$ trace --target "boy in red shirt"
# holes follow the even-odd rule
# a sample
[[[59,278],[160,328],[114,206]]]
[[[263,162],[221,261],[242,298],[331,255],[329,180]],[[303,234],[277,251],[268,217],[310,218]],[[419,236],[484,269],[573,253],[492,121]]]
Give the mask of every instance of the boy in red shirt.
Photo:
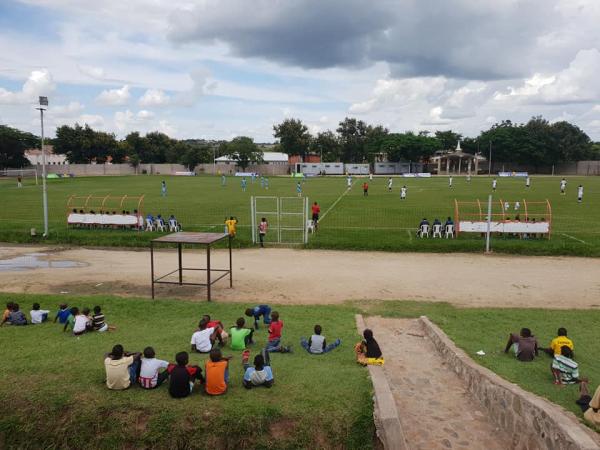
[[[314,225],[315,231],[316,231],[319,218],[320,211],[320,207],[317,203],[316,200],[311,207],[312,213],[312,218]]]
[[[271,323],[268,330],[269,332],[268,342],[266,348],[266,352],[277,352],[286,353],[291,352],[291,346],[281,346],[281,338],[283,325],[283,321],[279,320],[279,315],[277,311],[273,311],[271,314]]]
[[[368,190],[369,186],[367,182],[364,182],[363,185],[363,194],[364,196],[368,196]]]

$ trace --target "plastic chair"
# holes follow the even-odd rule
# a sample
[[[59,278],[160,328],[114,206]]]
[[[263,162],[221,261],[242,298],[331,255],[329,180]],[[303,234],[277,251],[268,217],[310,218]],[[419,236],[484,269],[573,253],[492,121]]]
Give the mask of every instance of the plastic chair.
[[[154,231],[154,224],[152,220],[148,218],[146,218],[146,224],[145,231]]]
[[[306,224],[307,230],[308,231],[314,234],[315,229],[314,222],[312,219],[308,219],[310,220],[307,220],[307,226]]]
[[[174,219],[169,219],[168,223],[169,225],[169,231],[172,232],[177,232],[179,227],[177,221]]]
[[[157,231],[164,232],[166,228],[163,220],[161,219],[157,219],[159,220],[156,220],[155,226],[157,230]]]
[[[429,231],[430,227],[428,224],[424,224],[420,226],[419,234],[420,238],[427,237],[428,239],[429,235]]]
[[[442,225],[440,224],[434,224],[433,227],[433,233],[432,237],[435,238],[437,237],[442,238]]]
[[[454,238],[454,225],[452,224],[448,224],[445,228],[445,235],[446,239],[450,237],[453,238]]]

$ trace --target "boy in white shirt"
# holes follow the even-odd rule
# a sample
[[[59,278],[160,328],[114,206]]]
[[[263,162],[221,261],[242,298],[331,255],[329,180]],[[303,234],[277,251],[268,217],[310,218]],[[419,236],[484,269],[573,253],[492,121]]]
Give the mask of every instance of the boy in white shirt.
[[[406,186],[403,186],[401,189],[400,196],[401,200],[407,199],[406,198],[407,190]]]
[[[147,389],[153,389],[160,386],[168,377],[169,375],[166,369],[169,364],[168,361],[162,360],[155,358],[155,350],[151,347],[146,347],[143,353],[143,357],[141,360],[141,367],[139,377],[139,382],[142,388]],[[165,369],[161,372],[158,370]]]
[[[582,202],[583,194],[583,187],[584,186],[580,185],[578,187],[578,203],[580,203]]]
[[[492,182],[492,187],[493,191],[496,191],[497,185],[497,180],[494,178]]]
[[[449,178],[449,188],[452,188],[453,181],[453,177],[451,175]]]
[[[313,354],[320,354],[327,353],[339,346],[341,344],[341,340],[337,339],[331,344],[327,345],[325,337],[321,335],[322,331],[322,327],[319,325],[315,325],[314,329],[314,333],[308,341],[304,338],[301,338],[301,345],[308,353]]]
[[[561,182],[560,183],[560,193],[563,195],[565,195],[565,193],[567,182],[565,178],[562,178]]]
[[[393,191],[392,190],[393,179],[390,177],[388,178],[387,187],[389,192]]]
[[[215,333],[215,327],[207,327],[207,322],[204,318],[199,321],[199,330],[195,332],[192,336],[191,341],[191,346],[192,352],[205,353],[210,353],[215,336],[213,336]]]
[[[40,304],[38,303],[34,303],[30,312],[31,320],[31,324],[41,324],[41,323],[46,321],[48,317],[48,315],[50,311],[46,310],[41,310],[40,308]]]

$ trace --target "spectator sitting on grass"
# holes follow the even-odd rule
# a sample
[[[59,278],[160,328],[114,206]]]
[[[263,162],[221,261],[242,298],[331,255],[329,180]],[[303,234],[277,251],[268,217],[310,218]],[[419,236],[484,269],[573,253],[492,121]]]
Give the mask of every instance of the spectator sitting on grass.
[[[30,312],[31,319],[31,323],[34,324],[41,324],[41,323],[46,321],[48,317],[48,315],[50,311],[46,310],[41,310],[40,308],[40,304],[38,303],[34,303]]]
[[[102,311],[100,306],[94,306],[94,313],[91,318],[92,329],[99,332],[112,331],[116,330],[115,326],[108,325],[105,321],[105,317]]]
[[[518,360],[525,362],[532,361],[538,354],[538,346],[536,338],[532,334],[530,329],[526,328],[522,328],[519,335],[512,333],[510,335],[504,352],[507,353],[512,348],[513,351]]]
[[[6,303],[6,308],[3,312],[2,319],[2,324],[7,321],[9,316],[12,309],[13,303],[14,302],[10,301]]]
[[[341,340],[337,339],[331,344],[327,345],[325,337],[321,335],[322,331],[322,327],[319,325],[315,325],[314,329],[314,333],[307,341],[303,336],[301,339],[301,345],[308,353],[313,354],[319,354],[326,353],[334,349],[341,344]]]
[[[584,419],[596,426],[600,426],[600,385],[596,390],[592,398],[589,394],[589,383],[587,379],[582,379],[580,382],[580,398],[576,402],[580,407],[583,413]]]
[[[269,354],[264,348],[261,353],[256,355],[254,359],[254,367],[250,366],[249,362],[250,350],[243,351],[242,362],[244,370],[243,384],[246,389],[250,389],[253,387],[263,386],[269,388],[273,385],[274,381]]]
[[[205,389],[206,393],[210,395],[221,395],[226,393],[228,387],[229,377],[229,372],[228,368],[231,357],[223,357],[220,348],[215,348],[210,351],[210,359],[205,362],[205,372],[206,376]]]
[[[6,322],[12,325],[19,326],[28,325],[27,319],[24,313],[20,309],[19,305],[17,303],[13,303],[7,318],[5,322],[4,320],[1,325],[2,325]]]
[[[365,329],[363,333],[364,340],[355,345],[355,351],[357,362],[362,365],[384,365],[384,360],[381,350],[377,342],[373,336],[373,331],[369,329]]]
[[[248,344],[249,345],[253,343],[252,338],[254,330],[249,328],[244,328],[245,322],[245,318],[239,317],[236,322],[236,326],[230,329],[231,343],[231,350],[244,350]]]
[[[143,357],[141,360],[141,366],[139,378],[139,382],[142,388],[147,389],[153,389],[160,386],[169,376],[167,370],[161,371],[159,369],[167,369],[170,364],[166,361],[155,358],[155,352],[153,347],[146,347],[143,352]]]
[[[567,337],[567,332],[566,328],[562,327],[557,330],[557,336],[551,342],[549,348],[543,348],[542,350],[547,354],[552,357],[562,354],[562,347],[567,346],[571,351],[575,348],[571,339]]]
[[[571,349],[566,345],[561,348],[561,355],[555,355],[551,367],[554,378],[554,384],[574,384],[580,382],[579,377],[578,364],[573,359],[573,354]]]
[[[271,308],[267,305],[259,305],[252,308],[247,308],[245,311],[245,315],[249,317],[254,317],[254,325],[255,329],[259,329],[259,322],[261,315],[263,318],[263,324],[267,325],[271,323],[271,318],[270,316],[271,312]]]
[[[109,390],[123,390],[128,388],[135,382],[138,377],[140,362],[140,353],[135,353],[125,352],[122,345],[118,344],[113,347],[111,353],[105,355],[106,384]]]
[[[207,328],[215,328],[215,332],[213,336],[212,335],[211,340],[213,347],[217,340],[220,346],[224,346],[227,342],[229,337],[228,333],[224,331],[224,327],[222,322],[218,320],[211,320],[210,315],[203,315],[203,319],[207,321]]]
[[[271,323],[268,330],[269,332],[268,340],[266,348],[266,352],[274,352],[287,353],[291,352],[291,347],[281,345],[282,330],[284,325],[283,321],[279,320],[279,312],[273,311],[271,315],[272,319]]]
[[[67,304],[63,303],[59,305],[59,309],[55,317],[54,322],[55,324],[57,321],[61,324],[66,324],[71,314],[71,312]]]
[[[215,328],[213,327],[207,327],[208,320],[202,318],[199,323],[199,330],[193,333],[191,340],[191,348],[192,352],[204,353],[208,353],[211,351],[214,340]]]
[[[88,325],[90,322],[90,320],[86,314],[81,313],[78,307],[72,307],[70,311],[71,312],[65,325],[62,331],[66,332],[70,327],[72,330],[74,336],[79,336],[85,333],[88,329]]]
[[[202,384],[204,380],[200,366],[188,366],[189,356],[187,352],[178,352],[175,358],[177,364],[169,364],[167,370],[170,377],[169,392],[172,398],[183,398],[188,396],[193,392],[194,381],[199,380]]]

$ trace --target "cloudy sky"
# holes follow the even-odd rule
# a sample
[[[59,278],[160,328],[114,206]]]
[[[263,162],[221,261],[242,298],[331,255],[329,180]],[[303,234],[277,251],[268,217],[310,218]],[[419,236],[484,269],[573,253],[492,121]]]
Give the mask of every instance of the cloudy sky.
[[[39,120],[34,107],[38,95],[47,95],[50,100],[47,123],[52,135],[55,125],[78,122],[122,136],[131,131],[162,131],[174,137],[214,139],[248,135],[261,142],[272,141],[272,125],[290,116],[302,119],[313,132],[334,128],[346,115],[385,125],[392,131],[453,129],[471,136],[505,118],[520,122],[538,114],[552,121],[568,120],[582,127],[595,141],[600,138],[600,0],[583,0],[291,0],[0,0],[0,123],[39,133]]]

